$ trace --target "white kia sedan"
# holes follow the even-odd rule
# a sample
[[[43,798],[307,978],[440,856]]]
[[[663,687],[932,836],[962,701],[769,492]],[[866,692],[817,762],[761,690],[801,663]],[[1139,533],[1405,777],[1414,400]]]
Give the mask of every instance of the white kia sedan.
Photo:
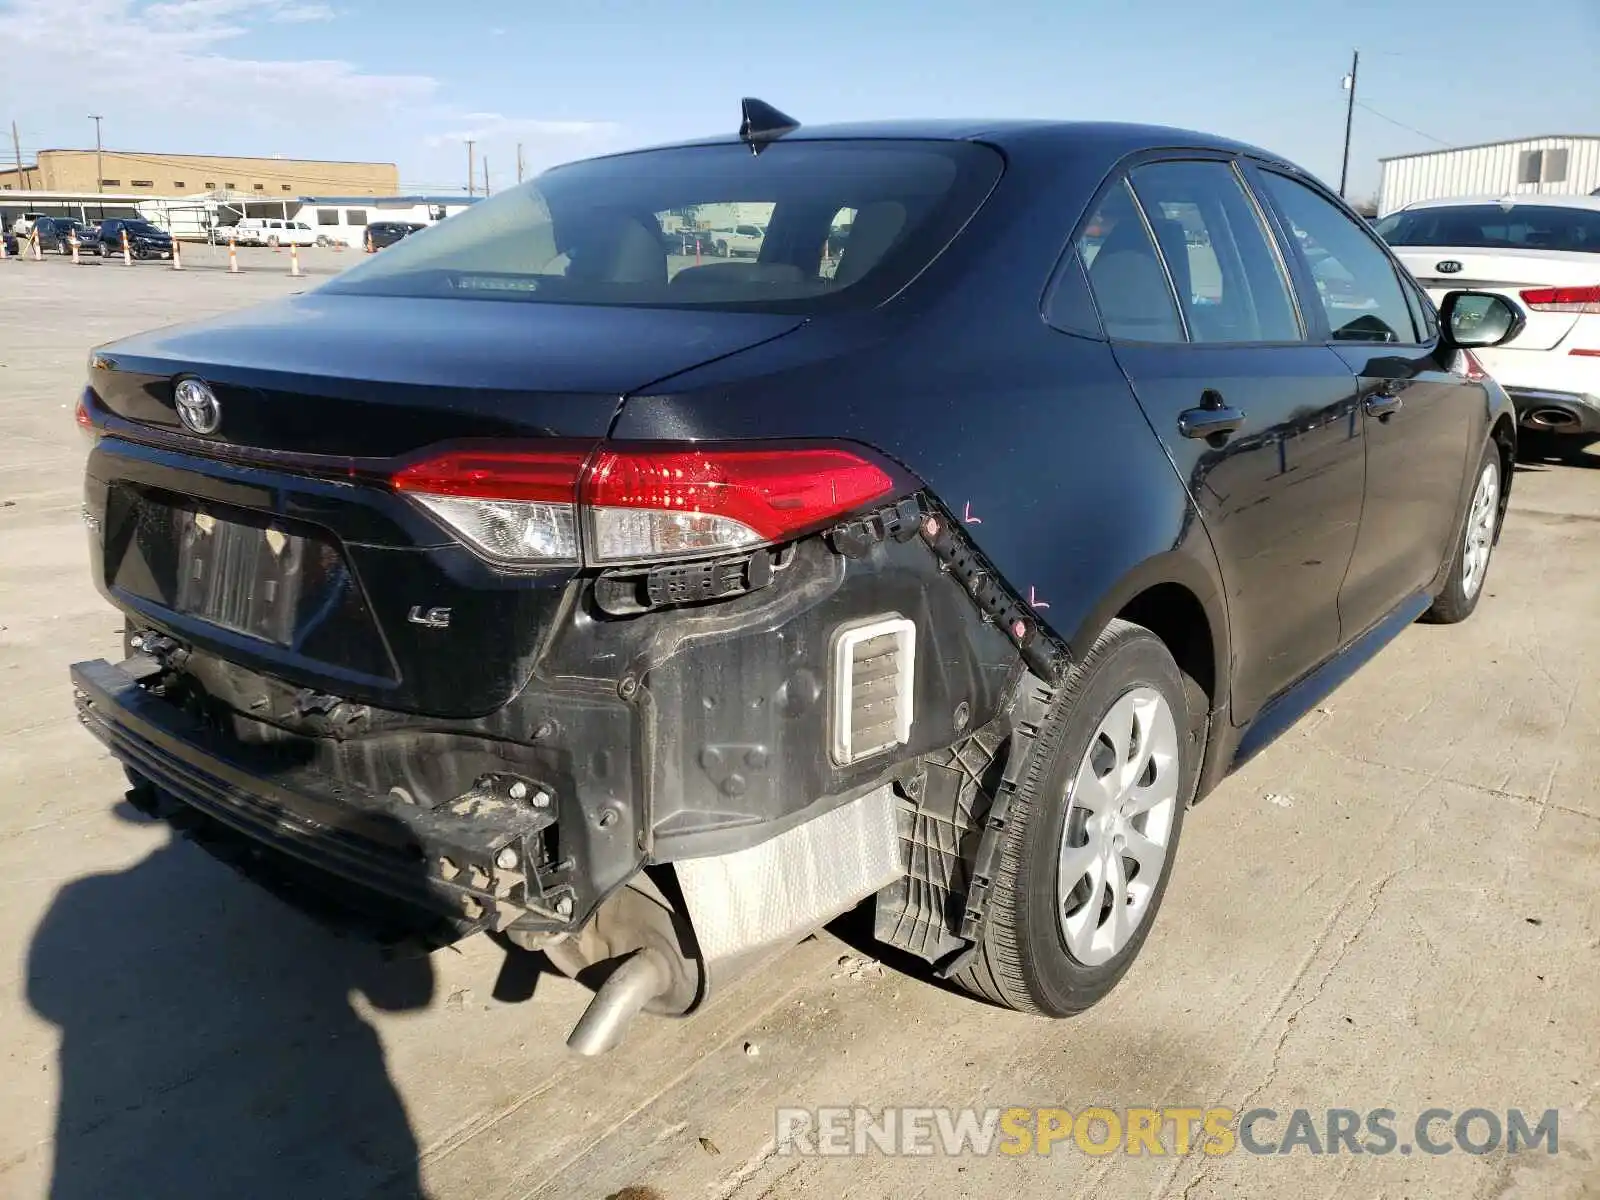
[[[1411,272],[1436,300],[1447,292],[1463,288],[1502,293],[1526,311],[1527,325],[1515,339],[1475,354],[1514,400],[1525,440],[1574,449],[1600,439],[1600,197],[1520,194],[1498,198],[1477,197],[1419,202],[1382,218],[1375,227]]]

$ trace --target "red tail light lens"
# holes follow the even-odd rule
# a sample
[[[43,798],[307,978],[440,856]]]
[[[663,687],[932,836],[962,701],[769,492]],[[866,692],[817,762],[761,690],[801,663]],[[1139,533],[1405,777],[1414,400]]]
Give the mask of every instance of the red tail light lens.
[[[92,441],[98,439],[99,433],[84,398],[81,394],[76,403],[74,414],[75,423],[80,431]]]
[[[594,561],[606,562],[693,555],[786,540],[892,493],[894,479],[878,465],[847,449],[834,447],[778,449],[730,448],[619,448],[601,450],[586,478],[582,493]]]
[[[500,500],[576,503],[579,477],[593,446],[565,444],[547,449],[540,446],[469,448],[449,451],[407,466],[392,476],[391,483],[399,491]]]
[[[531,565],[625,562],[712,554],[791,539],[894,493],[894,477],[864,455],[839,446],[780,448],[614,445],[594,453],[591,443],[562,443],[555,445],[511,444],[450,450],[401,468],[389,481],[492,559]]]
[[[1551,287],[1521,290],[1520,295],[1523,302],[1531,309],[1539,311],[1585,313],[1600,313],[1600,285],[1591,286]]]

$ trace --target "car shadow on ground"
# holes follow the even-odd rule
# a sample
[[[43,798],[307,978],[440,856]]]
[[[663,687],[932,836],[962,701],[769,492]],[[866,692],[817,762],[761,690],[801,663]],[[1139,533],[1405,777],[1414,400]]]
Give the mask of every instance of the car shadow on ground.
[[[50,1196],[62,1200],[144,1197],[421,1197],[417,1143],[386,1067],[383,1045],[354,1004],[356,994],[380,1011],[424,1008],[434,993],[433,969],[426,956],[384,953],[372,942],[329,929],[333,911],[302,895],[289,908],[282,894],[245,884],[213,856],[232,853],[207,839],[212,855],[191,844],[192,828],[125,870],[83,878],[61,888],[34,937],[26,966],[29,1005],[60,1029],[59,1090]],[[240,849],[231,864],[255,878],[254,856]],[[125,802],[117,814],[138,823],[152,819]]]

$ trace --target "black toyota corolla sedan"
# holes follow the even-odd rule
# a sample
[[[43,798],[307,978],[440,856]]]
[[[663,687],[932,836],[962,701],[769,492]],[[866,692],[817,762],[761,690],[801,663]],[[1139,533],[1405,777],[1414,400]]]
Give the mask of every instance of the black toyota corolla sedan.
[[[260,853],[444,938],[495,930],[599,987],[570,1043],[590,1054],[613,1044],[636,1011],[689,1012],[743,966],[870,897],[877,935],[982,998],[1057,1017],[1100,1000],[1137,955],[1162,901],[1187,809],[1416,618],[1459,622],[1479,603],[1512,477],[1514,413],[1469,351],[1513,336],[1523,317],[1505,298],[1462,290],[1433,305],[1360,219],[1311,176],[1268,152],[1193,132],[1110,124],[991,122],[810,128],[750,101],[739,135],[569,164],[496,196],[298,297],[96,349],[77,416],[91,436],[86,505],[97,583],[127,619],[126,659],[72,667],[82,720],[129,768],[148,806],[253,842]],[[703,261],[667,253],[661,231],[684,225],[762,229],[749,257]]]

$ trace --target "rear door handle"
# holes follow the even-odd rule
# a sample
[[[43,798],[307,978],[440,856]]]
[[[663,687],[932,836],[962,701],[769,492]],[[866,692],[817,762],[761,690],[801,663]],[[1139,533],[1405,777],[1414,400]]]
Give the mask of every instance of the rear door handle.
[[[1186,438],[1207,438],[1232,434],[1245,422],[1246,415],[1242,410],[1222,404],[1191,408],[1180,413],[1178,419],[1179,432]]]

